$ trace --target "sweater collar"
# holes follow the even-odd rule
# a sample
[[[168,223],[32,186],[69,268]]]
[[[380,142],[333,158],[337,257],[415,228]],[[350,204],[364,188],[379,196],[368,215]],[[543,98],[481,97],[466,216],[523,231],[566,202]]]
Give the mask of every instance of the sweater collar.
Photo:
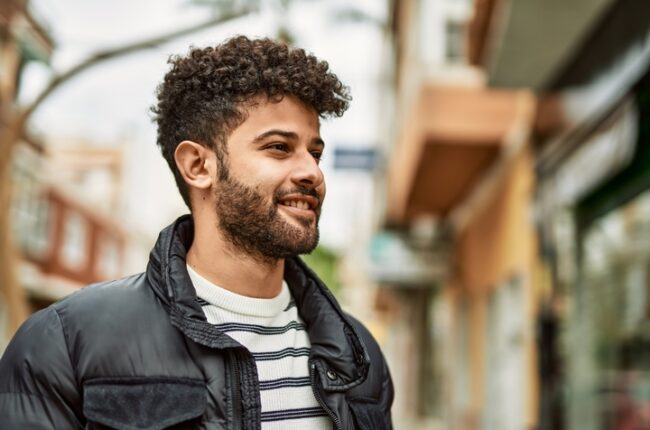
[[[369,366],[369,356],[361,338],[331,293],[317,276],[297,257],[285,260],[285,279],[295,300],[301,317],[306,323],[311,344],[310,360],[314,363],[325,390],[344,391],[365,381]],[[146,275],[152,288],[170,312],[173,324],[195,342],[218,349],[241,346],[208,323],[199,304],[186,267],[186,256],[194,235],[194,225],[190,215],[184,215],[162,230],[151,253]]]

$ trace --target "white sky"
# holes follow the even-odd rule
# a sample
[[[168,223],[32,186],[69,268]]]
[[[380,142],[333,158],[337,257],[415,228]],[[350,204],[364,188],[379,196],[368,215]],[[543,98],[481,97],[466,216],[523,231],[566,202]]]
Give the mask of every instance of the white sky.
[[[352,3],[341,0],[294,0],[290,13],[283,15],[274,10],[269,1],[261,1],[269,8],[262,12],[173,41],[159,48],[124,57],[88,71],[59,89],[32,118],[32,127],[45,137],[80,136],[96,140],[101,144],[124,144],[127,149],[127,189],[125,213],[121,215],[131,227],[152,236],[178,215],[186,212],[178,195],[170,173],[155,144],[155,128],[150,119],[149,108],[155,101],[155,88],[167,70],[168,55],[185,53],[190,45],[199,46],[213,45],[232,35],[273,36],[281,19],[285,20],[298,45],[328,61],[332,69],[351,89],[354,100],[346,116],[323,123],[322,134],[329,147],[322,163],[329,189],[321,222],[322,243],[335,248],[344,248],[357,238],[359,229],[368,229],[372,210],[373,188],[370,174],[334,171],[331,167],[334,146],[375,146],[385,138],[379,134],[379,82],[383,51],[381,31],[378,26],[368,23],[335,22],[332,11],[348,6]],[[118,0],[110,2],[95,0],[32,0],[38,18],[49,27],[57,46],[51,65],[53,70],[62,71],[98,48],[109,47],[207,20],[210,12],[207,8],[192,5],[186,0]],[[31,66],[26,73],[21,100],[28,100],[42,87],[51,70],[42,66]],[[357,7],[380,19],[386,15],[385,0],[354,1]]]

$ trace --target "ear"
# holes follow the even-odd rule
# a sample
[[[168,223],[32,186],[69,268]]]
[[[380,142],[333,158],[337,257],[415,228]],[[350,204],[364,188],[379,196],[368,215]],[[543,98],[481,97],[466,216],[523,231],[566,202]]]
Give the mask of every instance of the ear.
[[[189,187],[205,191],[211,187],[215,171],[214,153],[208,148],[195,142],[186,140],[180,143],[177,147],[174,154],[175,162],[178,169]]]

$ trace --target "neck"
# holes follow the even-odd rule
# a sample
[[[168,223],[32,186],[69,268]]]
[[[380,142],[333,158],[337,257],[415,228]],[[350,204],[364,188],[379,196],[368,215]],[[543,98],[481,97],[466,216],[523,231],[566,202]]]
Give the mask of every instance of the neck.
[[[194,240],[187,254],[187,263],[198,273],[211,282],[234,293],[250,297],[261,298],[270,298],[275,297],[280,293],[284,274],[284,259],[271,259],[251,254],[237,248],[227,240],[217,226],[216,222],[209,223],[201,222],[195,218],[194,235]]]

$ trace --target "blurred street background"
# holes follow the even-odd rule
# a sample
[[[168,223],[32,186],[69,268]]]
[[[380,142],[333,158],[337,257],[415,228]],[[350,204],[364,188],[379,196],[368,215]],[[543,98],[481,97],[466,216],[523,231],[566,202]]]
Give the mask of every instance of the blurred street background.
[[[380,343],[391,367],[396,393],[393,414],[395,429],[508,430],[650,430],[650,2],[646,0],[192,0],[86,1],[60,0],[0,0],[0,352],[26,316],[91,283],[143,271],[158,231],[186,211],[156,143],[150,109],[170,55],[187,53],[189,46],[212,46],[236,34],[281,38],[327,60],[355,98],[346,116],[323,123],[322,133],[328,147],[322,164],[329,189],[321,224],[321,246],[307,259],[348,310],[366,323]]]

